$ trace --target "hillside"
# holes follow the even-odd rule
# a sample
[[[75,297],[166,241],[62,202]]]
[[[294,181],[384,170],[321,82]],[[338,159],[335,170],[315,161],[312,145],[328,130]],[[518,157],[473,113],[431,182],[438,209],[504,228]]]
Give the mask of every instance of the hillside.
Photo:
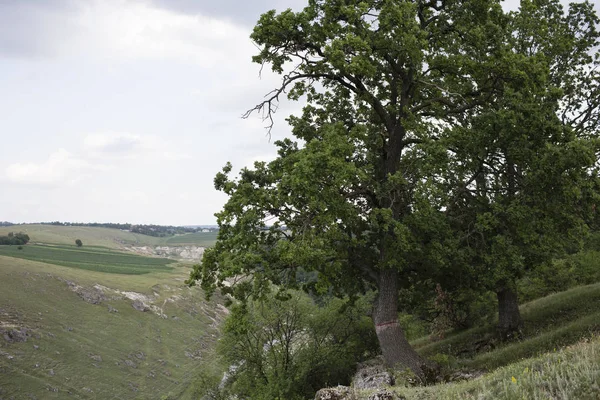
[[[216,240],[216,232],[202,232],[179,235],[168,237],[154,237],[115,229],[96,227],[61,226],[47,225],[25,224],[27,225],[15,225],[7,227],[0,227],[0,235],[5,235],[10,232],[23,232],[29,235],[33,243],[40,243],[64,245],[73,245],[76,239],[81,239],[85,246],[97,246],[115,249],[121,249],[125,247],[136,246],[184,246],[182,245],[207,247],[214,244]]]
[[[170,394],[174,398],[190,398],[185,391],[196,377],[198,371],[208,368],[218,331],[218,326],[227,311],[215,301],[206,303],[200,290],[187,288],[183,282],[189,274],[189,266],[168,260],[120,253],[107,249],[26,245],[21,251],[12,246],[1,249],[0,262],[0,399],[25,398],[50,399],[74,398],[125,399],[161,399]],[[86,243],[111,243],[111,239],[102,228],[99,233],[76,227]],[[32,230],[33,240],[59,240],[61,231]],[[63,237],[66,242],[75,232],[65,232]]]
[[[370,390],[351,389],[338,399],[355,400],[372,399],[377,392],[397,397],[378,397],[382,399],[428,400],[473,399],[481,400],[510,399],[562,399],[595,400],[600,398],[600,314],[600,283],[579,287],[532,301],[520,306],[525,324],[522,340],[505,343],[498,341],[494,333],[494,324],[452,333],[442,340],[425,337],[412,342],[419,353],[440,363],[449,382],[426,387],[413,387],[401,372],[395,371],[395,385],[386,389]],[[344,389],[327,389],[341,393]]]

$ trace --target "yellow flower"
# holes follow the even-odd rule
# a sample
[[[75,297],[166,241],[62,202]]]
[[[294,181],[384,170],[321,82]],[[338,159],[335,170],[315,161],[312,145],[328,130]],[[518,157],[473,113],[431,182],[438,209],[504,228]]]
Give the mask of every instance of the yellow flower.
[[[516,384],[517,382],[517,380],[513,375],[511,379],[512,383]]]

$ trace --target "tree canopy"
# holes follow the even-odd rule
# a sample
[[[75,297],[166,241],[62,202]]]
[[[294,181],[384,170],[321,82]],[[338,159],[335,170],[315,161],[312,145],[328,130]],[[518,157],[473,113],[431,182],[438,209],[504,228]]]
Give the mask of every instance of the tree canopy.
[[[565,229],[553,215],[513,237],[498,234],[472,246],[459,233],[473,236],[471,220],[484,230],[491,224],[521,226],[534,214],[545,216],[548,209],[558,210],[566,222],[580,225],[566,207],[582,199],[578,194],[584,173],[592,174],[596,153],[573,139],[594,137],[597,106],[593,104],[577,119],[576,104],[582,96],[568,89],[576,87],[592,92],[597,89],[597,80],[583,78],[591,61],[583,55],[597,39],[555,49],[555,39],[572,43],[571,33],[582,28],[570,18],[549,40],[528,46],[514,38],[532,28],[536,15],[557,7],[556,1],[527,2],[521,12],[505,13],[497,0],[444,1],[310,0],[304,11],[265,12],[251,35],[261,50],[253,60],[282,74],[282,83],[251,111],[261,111],[269,120],[283,94],[294,100],[307,99],[302,114],[288,119],[295,139],[277,141],[278,157],[270,163],[258,162],[232,179],[230,163],[215,177],[215,187],[230,196],[222,211],[216,214],[220,230],[217,244],[205,253],[202,264],[194,268],[189,283],[199,280],[208,295],[218,288],[240,300],[263,297],[275,282],[283,290],[300,286],[297,271],[318,271],[317,279],[301,285],[310,289],[352,299],[369,290],[377,290],[373,318],[382,352],[389,365],[400,363],[425,380],[432,366],[410,347],[398,322],[398,289],[432,277],[448,276],[479,258],[502,254],[502,267],[522,258],[527,239],[544,228]],[[561,194],[574,193],[570,198],[555,197],[544,205],[545,183],[570,170],[578,176],[561,187]],[[526,193],[505,181],[513,169],[526,178]],[[566,48],[579,51],[581,69],[560,60]],[[592,7],[586,4],[573,6],[589,25],[595,23]],[[506,203],[494,193],[506,187],[522,200]],[[481,274],[491,262],[477,264],[475,271]],[[565,163],[552,163],[554,155],[560,155]],[[522,247],[508,246],[517,236]],[[536,31],[542,39],[545,24]],[[515,205],[524,203],[527,215]],[[509,212],[493,214],[504,206]],[[584,163],[572,160],[585,155]]]

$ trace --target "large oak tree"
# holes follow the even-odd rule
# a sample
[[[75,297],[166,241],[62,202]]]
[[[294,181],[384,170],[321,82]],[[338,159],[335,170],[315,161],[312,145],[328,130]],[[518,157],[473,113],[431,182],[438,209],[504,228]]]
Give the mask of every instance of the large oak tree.
[[[238,178],[229,178],[230,164],[215,178],[215,186],[230,198],[217,217],[220,229],[217,245],[206,252],[201,265],[195,267],[189,283],[199,280],[209,295],[217,288],[241,300],[263,295],[275,283],[283,288],[300,286],[297,271],[318,271],[317,280],[309,282],[312,289],[352,298],[372,288],[378,293],[372,313],[383,355],[389,365],[401,364],[425,380],[431,365],[417,354],[409,344],[398,321],[398,288],[408,280],[427,276],[430,270],[448,263],[452,252],[448,247],[461,245],[451,237],[448,208],[457,194],[447,190],[447,169],[460,164],[462,176],[468,172],[452,153],[445,133],[457,126],[469,126],[477,116],[497,103],[511,82],[535,80],[539,72],[530,68],[530,55],[517,56],[508,29],[511,19],[494,0],[441,1],[345,0],[311,0],[303,12],[268,12],[261,17],[251,36],[261,50],[253,60],[282,74],[282,83],[253,109],[271,118],[281,96],[307,100],[301,116],[289,120],[295,140],[278,141],[279,157],[270,163],[255,163],[254,168],[242,170]]]

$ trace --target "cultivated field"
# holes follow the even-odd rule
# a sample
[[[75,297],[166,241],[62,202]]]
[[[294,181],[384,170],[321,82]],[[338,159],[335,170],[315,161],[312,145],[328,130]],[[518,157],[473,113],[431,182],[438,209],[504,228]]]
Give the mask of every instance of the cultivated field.
[[[94,271],[121,274],[146,274],[152,272],[172,270],[174,261],[169,259],[145,257],[132,254],[121,253],[113,250],[94,247],[85,247],[79,248],[72,246],[35,245],[25,245],[20,249],[16,246],[0,246],[0,255],[19,258],[46,263]]]
[[[116,229],[96,227],[87,227],[44,225],[26,224],[28,225],[16,225],[8,227],[0,227],[0,235],[5,235],[9,232],[23,232],[29,234],[32,243],[39,243],[65,245],[74,245],[76,239],[82,240],[84,246],[98,246],[107,248],[120,249],[131,246],[180,246],[185,245],[207,247],[212,246],[216,241],[216,233],[210,232],[204,233],[200,232],[161,238],[144,235]]]

